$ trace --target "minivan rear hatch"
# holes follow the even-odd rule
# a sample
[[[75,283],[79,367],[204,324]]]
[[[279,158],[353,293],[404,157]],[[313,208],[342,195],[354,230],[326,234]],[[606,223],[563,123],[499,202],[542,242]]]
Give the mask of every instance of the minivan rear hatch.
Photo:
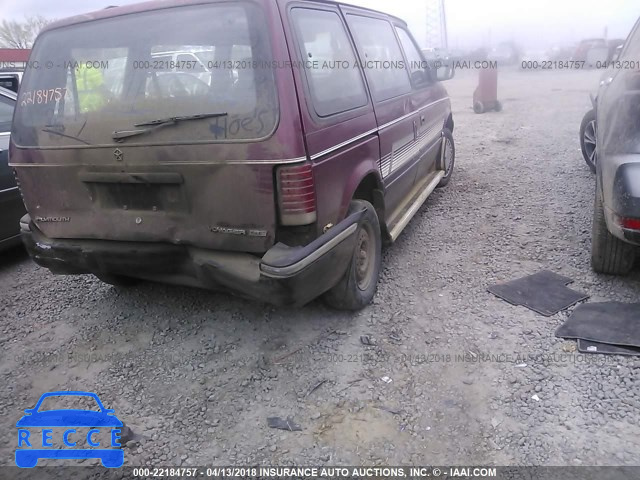
[[[274,243],[276,219],[273,168],[279,161],[291,161],[291,151],[303,156],[303,144],[285,147],[275,133],[281,119],[274,70],[270,67],[271,51],[266,12],[255,2],[236,1],[189,5],[130,13],[126,8],[113,9],[114,15],[55,27],[42,33],[36,42],[20,91],[12,135],[11,163],[15,167],[29,213],[36,226],[49,238],[65,238],[168,242],[217,249],[264,252]]]

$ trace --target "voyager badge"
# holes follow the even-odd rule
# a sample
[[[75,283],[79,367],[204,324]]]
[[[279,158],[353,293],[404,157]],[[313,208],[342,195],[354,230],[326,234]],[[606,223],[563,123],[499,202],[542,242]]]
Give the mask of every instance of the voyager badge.
[[[267,230],[251,229],[246,229],[229,227],[215,226],[210,228],[211,232],[225,234],[242,236],[261,237],[267,237]]]

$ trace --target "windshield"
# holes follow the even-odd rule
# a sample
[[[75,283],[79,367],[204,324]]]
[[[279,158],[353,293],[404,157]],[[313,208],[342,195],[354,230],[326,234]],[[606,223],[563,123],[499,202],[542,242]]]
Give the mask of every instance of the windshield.
[[[175,8],[130,15],[63,28],[44,33],[36,44],[18,102],[14,137],[17,144],[23,146],[77,146],[113,143],[112,133],[154,119],[225,112],[225,116],[178,124],[128,141],[128,143],[177,143],[243,141],[266,138],[274,129],[279,115],[272,72],[268,69],[270,57],[263,16],[256,5],[238,2],[215,5]]]

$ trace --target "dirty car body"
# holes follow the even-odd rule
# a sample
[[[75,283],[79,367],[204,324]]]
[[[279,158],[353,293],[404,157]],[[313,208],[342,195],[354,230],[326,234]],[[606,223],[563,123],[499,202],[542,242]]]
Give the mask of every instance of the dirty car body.
[[[323,54],[326,30],[310,40],[302,38],[307,14],[332,22],[328,28],[344,29],[343,48],[358,56],[347,32],[348,12],[387,24],[390,32],[407,29],[402,21],[374,12],[331,2],[214,1],[152,2],[110,9],[62,21],[47,28],[36,40],[31,57],[53,65],[46,71],[27,70],[20,90],[11,148],[11,163],[19,179],[29,215],[21,221],[23,239],[34,261],[58,274],[116,275],[223,290],[277,304],[304,304],[333,287],[349,269],[363,212],[350,209],[353,198],[362,197],[376,206],[384,237],[392,241],[406,224],[408,198],[427,198],[419,194],[444,175],[440,155],[443,128],[453,128],[447,91],[427,72],[404,71],[406,88],[377,102],[365,85],[363,69],[350,69],[346,77],[336,78],[335,70],[309,69],[304,47]],[[158,51],[210,51],[208,80],[190,76],[190,64],[165,64]],[[345,98],[344,80],[358,83]],[[328,90],[317,92],[318,78]]]

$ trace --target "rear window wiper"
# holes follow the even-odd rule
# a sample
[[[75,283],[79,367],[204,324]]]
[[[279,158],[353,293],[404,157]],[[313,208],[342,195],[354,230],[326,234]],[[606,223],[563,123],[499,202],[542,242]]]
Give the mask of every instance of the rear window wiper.
[[[122,141],[127,138],[134,136],[145,134],[168,125],[174,125],[182,121],[197,120],[201,119],[223,117],[229,114],[225,112],[221,112],[217,113],[213,113],[197,114],[185,116],[178,116],[159,119],[134,124],[134,127],[149,127],[135,130],[118,130],[113,132],[112,138],[117,141]]]

